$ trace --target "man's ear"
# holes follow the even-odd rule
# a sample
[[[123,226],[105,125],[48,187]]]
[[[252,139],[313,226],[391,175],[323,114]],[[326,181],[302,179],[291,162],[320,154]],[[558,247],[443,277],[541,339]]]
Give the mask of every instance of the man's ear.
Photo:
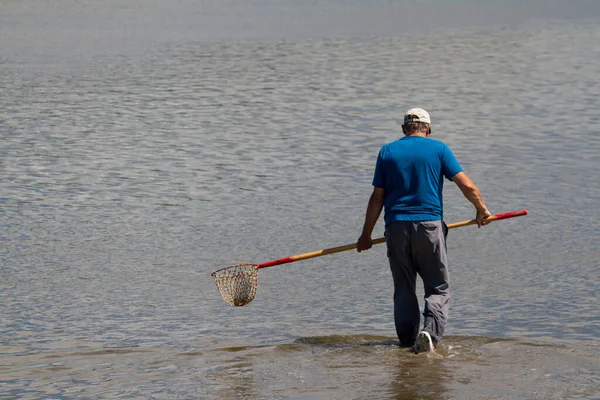
[[[402,125],[402,130],[405,135],[406,135],[406,132],[405,127],[406,126]]]

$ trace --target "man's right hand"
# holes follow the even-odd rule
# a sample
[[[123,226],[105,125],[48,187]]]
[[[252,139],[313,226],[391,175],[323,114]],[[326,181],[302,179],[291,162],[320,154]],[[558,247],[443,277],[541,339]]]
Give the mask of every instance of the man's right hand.
[[[359,252],[370,249],[372,246],[372,240],[370,236],[362,234],[359,238],[356,245],[357,251]]]
[[[487,208],[483,210],[477,210],[476,217],[477,224],[479,228],[482,226],[486,225],[490,222],[485,221],[486,218],[492,215]]]

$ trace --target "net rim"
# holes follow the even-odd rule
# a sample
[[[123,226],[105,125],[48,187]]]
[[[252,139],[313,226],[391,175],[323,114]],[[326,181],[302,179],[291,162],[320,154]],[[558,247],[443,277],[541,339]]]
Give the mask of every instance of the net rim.
[[[257,270],[259,264],[249,263],[241,263],[239,264],[238,264],[227,267],[222,268],[215,271],[210,274],[213,278],[213,279],[221,273],[227,270],[238,267],[253,267]]]

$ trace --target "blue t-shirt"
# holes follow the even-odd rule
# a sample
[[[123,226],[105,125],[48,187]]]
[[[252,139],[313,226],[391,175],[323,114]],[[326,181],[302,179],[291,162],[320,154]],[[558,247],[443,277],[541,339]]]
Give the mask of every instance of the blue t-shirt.
[[[433,139],[417,136],[406,136],[398,140],[383,146],[379,153],[372,185],[385,190],[385,226],[397,221],[416,221],[439,220],[443,219],[443,201],[442,197],[443,177],[450,179],[463,170],[450,149],[443,143]]]

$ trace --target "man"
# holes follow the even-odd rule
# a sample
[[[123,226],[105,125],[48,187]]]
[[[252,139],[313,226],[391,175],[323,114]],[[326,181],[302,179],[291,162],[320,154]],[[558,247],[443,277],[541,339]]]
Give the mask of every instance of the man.
[[[371,235],[381,211],[385,206],[385,227],[389,262],[394,282],[394,315],[396,331],[402,347],[412,347],[415,352],[434,351],[437,343],[442,337],[446,326],[450,298],[446,241],[447,227],[443,220],[442,190],[444,177],[455,182],[465,196],[476,208],[476,219],[479,227],[485,224],[485,219],[491,215],[483,201],[479,189],[464,172],[452,152],[444,143],[428,138],[431,134],[431,120],[427,111],[416,107],[406,112],[402,129],[406,136],[382,147],[378,156],[373,181],[374,189],[369,200],[362,233],[357,242],[358,253],[372,247]],[[417,273],[422,278],[425,292],[424,323],[423,329],[419,332],[420,318],[418,301],[415,290]]]

